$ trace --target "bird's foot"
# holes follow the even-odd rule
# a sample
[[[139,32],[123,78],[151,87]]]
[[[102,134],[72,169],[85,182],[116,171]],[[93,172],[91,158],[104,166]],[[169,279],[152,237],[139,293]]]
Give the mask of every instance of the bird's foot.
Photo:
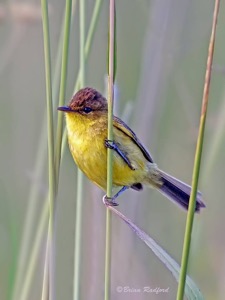
[[[107,139],[106,138],[105,143],[106,148],[110,148],[109,149],[115,150],[116,147],[113,140],[109,140]]]
[[[120,205],[116,202],[115,202],[114,198],[107,197],[107,195],[104,195],[102,201],[103,199],[103,203],[107,206],[117,206]]]

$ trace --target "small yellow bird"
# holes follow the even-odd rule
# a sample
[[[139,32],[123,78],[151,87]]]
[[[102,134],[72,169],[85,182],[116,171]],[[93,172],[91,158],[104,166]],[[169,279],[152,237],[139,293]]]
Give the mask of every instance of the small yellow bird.
[[[126,189],[131,188],[138,191],[143,189],[143,185],[155,188],[168,198],[187,210],[191,190],[190,186],[160,170],[154,162],[150,154],[141,143],[135,134],[122,120],[117,117],[113,116],[113,141],[107,141],[108,119],[108,110],[107,101],[99,92],[92,88],[87,87],[78,91],[73,97],[68,106],[58,107],[58,110],[66,112],[66,123],[68,134],[68,141],[71,153],[77,165],[86,175],[89,179],[105,191],[107,186],[107,148],[113,149],[113,187],[122,187],[111,199],[106,199],[107,203],[113,205],[118,205],[114,200]],[[201,208],[205,206],[201,198],[201,193],[198,191],[195,211],[199,212]]]

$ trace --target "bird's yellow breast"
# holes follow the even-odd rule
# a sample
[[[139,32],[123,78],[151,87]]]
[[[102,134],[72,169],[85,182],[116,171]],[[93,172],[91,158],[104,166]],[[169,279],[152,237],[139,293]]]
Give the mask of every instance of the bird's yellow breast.
[[[70,150],[75,161],[78,166],[86,175],[89,179],[106,191],[107,179],[107,150],[105,146],[105,141],[107,138],[107,115],[102,115],[99,117],[84,116],[78,113],[66,113],[66,119],[68,134],[68,139]],[[135,183],[142,182],[148,171],[147,161],[139,148],[131,139],[118,129],[114,127],[114,141],[119,145],[121,149],[128,157],[135,169],[136,170],[131,170],[129,166],[124,161],[114,150],[113,152],[113,186],[129,186]]]

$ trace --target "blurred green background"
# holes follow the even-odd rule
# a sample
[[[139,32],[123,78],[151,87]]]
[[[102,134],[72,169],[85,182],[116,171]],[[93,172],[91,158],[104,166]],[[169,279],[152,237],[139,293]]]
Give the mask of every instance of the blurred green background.
[[[198,127],[208,47],[213,11],[213,1],[207,0],[191,1],[185,0],[150,1],[146,0],[132,1],[117,1],[117,62],[115,112],[132,127],[149,150],[160,168],[190,184]],[[31,239],[27,246],[27,261],[34,240],[48,188],[47,163],[47,137],[45,83],[41,13],[39,1],[1,1],[0,6],[0,91],[1,99],[0,122],[0,148],[1,166],[0,189],[0,299],[21,299],[15,290],[16,280],[23,281],[24,273],[17,279],[24,231],[27,227],[27,216],[30,208],[32,193],[37,193],[35,209],[32,216]],[[224,57],[225,49],[224,36],[225,20],[222,13],[225,9],[225,2],[221,1],[212,76],[208,114],[200,178],[200,188],[207,206],[195,219],[189,274],[198,285],[206,299],[224,299],[225,254],[224,225],[224,153],[225,103],[224,76],[225,72]],[[177,284],[166,268],[120,219],[113,216],[112,249],[112,299],[175,299]],[[128,191],[120,199],[120,210],[148,233],[180,263],[185,225],[186,214],[154,190],[146,189],[142,192]],[[61,163],[60,182],[56,213],[56,264],[55,269],[56,299],[72,299],[73,283],[73,262],[76,180],[77,171],[67,147]],[[103,299],[104,286],[105,209],[101,200],[103,193],[86,180],[83,207],[81,299]],[[87,75],[86,84],[104,92],[107,68],[108,1],[103,1],[90,54],[87,60]],[[79,31],[78,12],[76,8],[71,31],[70,55],[66,102],[70,100],[79,66]],[[56,59],[64,9],[64,1],[50,1],[50,16],[52,63],[54,78]],[[46,226],[35,268],[35,275],[27,299],[40,299],[45,251]],[[94,1],[88,0],[86,4],[87,28],[93,11]],[[168,293],[143,293],[143,287],[170,289]],[[118,292],[117,287],[128,287],[142,292]],[[37,157],[40,147],[43,151],[40,162]],[[41,141],[42,128],[44,128],[44,142],[42,148]],[[35,172],[37,164],[41,172]]]

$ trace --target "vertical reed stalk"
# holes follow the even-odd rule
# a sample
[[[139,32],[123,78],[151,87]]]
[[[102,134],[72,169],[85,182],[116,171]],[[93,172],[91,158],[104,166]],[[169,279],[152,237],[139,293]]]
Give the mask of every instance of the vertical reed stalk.
[[[114,65],[115,33],[115,2],[114,0],[110,0],[109,9],[109,49],[108,72],[108,140],[111,141],[113,140],[113,108],[114,86]],[[111,211],[106,207],[106,233],[105,256],[105,300],[110,300],[110,292],[111,270]],[[113,151],[108,148],[107,151],[107,197],[112,197],[112,189],[113,167]]]
[[[82,221],[82,212],[83,190],[83,176],[82,172],[78,169],[77,186],[77,194],[76,201],[77,199],[76,208],[76,213],[75,234],[74,257],[74,275],[73,298],[75,300],[80,300],[80,287],[81,271],[80,273],[81,265],[81,243]],[[80,40],[80,86],[84,88],[85,82],[85,0],[79,0],[79,8]]]
[[[63,106],[65,101],[66,88],[67,70],[68,64],[69,44],[70,30],[71,20],[72,4],[72,0],[67,0],[66,3],[65,16],[64,33],[64,37],[62,53],[62,58],[61,79],[60,85],[59,100],[59,106]],[[58,113],[57,129],[56,138],[56,150],[55,157],[56,179],[56,186],[58,186],[59,169],[61,157],[62,133],[63,135],[63,115],[62,113]]]
[[[215,4],[214,11],[212,29],[211,36],[209,45],[208,54],[207,64],[205,77],[205,81],[203,93],[202,105],[199,130],[194,163],[192,182],[192,187],[186,225],[183,248],[181,265],[181,269],[178,288],[177,295],[177,300],[182,300],[184,296],[184,293],[186,278],[188,262],[190,250],[191,238],[194,216],[196,202],[196,198],[200,168],[204,137],[205,122],[206,120],[208,101],[212,65],[215,41],[216,27],[219,9],[220,0],[215,0]]]
[[[49,30],[48,7],[47,0],[41,0],[42,11],[43,27],[44,47],[45,65],[46,87],[47,110],[48,130],[48,151],[49,185],[49,222],[48,259],[45,260],[49,262],[49,270],[45,265],[45,270],[48,270],[49,273],[49,283],[46,275],[43,282],[43,290],[45,291],[49,285],[49,299],[52,300],[53,298],[53,284],[54,286],[53,277],[53,241],[54,219],[54,212],[55,190],[55,178],[54,155],[54,140],[53,119],[52,96],[52,90],[51,67],[50,39]]]

